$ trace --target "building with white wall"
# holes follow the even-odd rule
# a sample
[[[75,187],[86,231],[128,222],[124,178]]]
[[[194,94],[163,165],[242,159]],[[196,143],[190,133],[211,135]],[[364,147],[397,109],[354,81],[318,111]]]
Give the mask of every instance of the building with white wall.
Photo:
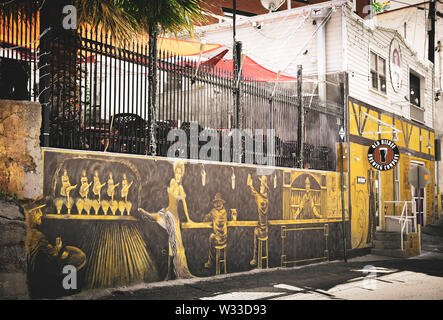
[[[320,101],[336,100],[338,83],[343,82],[345,87],[344,126],[349,150],[348,159],[351,215],[353,248],[369,246],[371,242],[371,235],[375,229],[385,229],[387,216],[399,213],[385,201],[403,201],[419,198],[423,199],[420,209],[425,212],[422,223],[431,223],[434,218],[434,189],[435,175],[432,175],[432,182],[421,195],[408,184],[408,171],[412,165],[423,165],[434,173],[435,132],[434,113],[435,107],[433,65],[407,41],[412,38],[393,28],[378,25],[374,19],[365,19],[355,13],[352,2],[343,0],[328,2],[246,18],[236,22],[236,40],[241,41],[246,54],[268,69],[290,75],[296,75],[298,64],[303,66],[303,76],[315,79],[316,87],[304,87],[318,95]],[[390,171],[374,171],[367,158],[369,146],[377,139],[394,139],[400,150],[400,160],[398,165]],[[232,21],[197,28],[196,35],[202,39],[232,48],[233,38]],[[417,29],[416,37],[423,37]],[[366,181],[362,185],[357,181]]]
[[[378,25],[388,27],[394,29],[404,37],[405,41],[417,54],[419,58],[425,61],[428,57],[429,39],[428,32],[430,25],[429,17],[430,11],[430,1],[405,0],[400,2],[392,1],[390,9],[386,11],[376,15],[375,20]],[[434,87],[432,95],[435,101],[434,112],[434,126],[436,139],[443,140],[443,53],[442,49],[443,37],[443,3],[440,1],[435,1],[435,41],[434,46],[435,54],[433,68],[434,66]],[[436,184],[442,191],[443,187],[443,165],[442,161],[436,161]]]

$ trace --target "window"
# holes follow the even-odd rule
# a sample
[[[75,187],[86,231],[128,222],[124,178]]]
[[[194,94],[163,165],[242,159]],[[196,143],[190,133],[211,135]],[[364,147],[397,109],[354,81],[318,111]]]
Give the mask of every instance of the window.
[[[410,111],[410,115],[411,119],[419,122],[424,123],[424,106],[423,99],[425,83],[425,79],[416,72],[410,69],[409,76],[409,91]]]
[[[420,107],[420,78],[415,75],[412,73],[410,73],[410,102],[416,106]]]
[[[371,85],[372,89],[379,91],[386,94],[386,60],[373,52],[371,52],[370,55],[370,65],[371,81]]]

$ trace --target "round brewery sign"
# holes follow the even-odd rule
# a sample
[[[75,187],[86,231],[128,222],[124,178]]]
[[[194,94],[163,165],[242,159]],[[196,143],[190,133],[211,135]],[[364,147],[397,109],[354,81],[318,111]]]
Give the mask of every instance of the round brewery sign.
[[[385,170],[389,170],[396,166],[398,162],[399,158],[399,150],[397,146],[393,141],[386,139],[380,139],[382,140],[375,141],[370,147],[368,151],[368,159],[370,163],[375,169],[383,171]]]
[[[389,63],[391,83],[394,91],[399,92],[401,86],[402,74],[402,60],[401,49],[400,44],[398,40],[394,38],[391,42],[390,45]]]

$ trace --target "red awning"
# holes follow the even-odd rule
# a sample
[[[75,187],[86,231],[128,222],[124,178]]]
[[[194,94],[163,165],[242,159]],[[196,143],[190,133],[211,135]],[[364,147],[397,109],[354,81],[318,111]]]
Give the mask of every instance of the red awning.
[[[244,58],[242,65],[242,69],[243,77],[247,79],[249,78],[261,82],[292,82],[297,81],[297,78],[292,76],[282,75],[278,76],[278,73],[272,71],[260,65],[256,62],[246,55]],[[218,62],[215,67],[226,71],[233,72],[233,59],[225,59]],[[307,81],[311,81],[308,78]]]

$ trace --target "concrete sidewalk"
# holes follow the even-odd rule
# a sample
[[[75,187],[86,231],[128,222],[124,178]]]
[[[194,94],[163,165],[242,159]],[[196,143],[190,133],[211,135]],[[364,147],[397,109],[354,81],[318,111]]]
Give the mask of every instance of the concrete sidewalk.
[[[334,261],[289,268],[274,268],[266,270],[258,270],[201,278],[168,281],[153,283],[145,283],[132,286],[101,290],[92,290],[64,298],[69,299],[101,300],[115,299],[178,300],[246,300],[269,299],[349,299],[354,300],[365,299],[443,299],[443,218],[436,223],[423,228],[422,247],[422,255],[410,258],[393,258],[369,254],[364,256],[348,259],[347,263],[340,261]],[[368,281],[367,275],[373,275],[374,282]],[[375,285],[376,289],[368,289],[368,285]]]

